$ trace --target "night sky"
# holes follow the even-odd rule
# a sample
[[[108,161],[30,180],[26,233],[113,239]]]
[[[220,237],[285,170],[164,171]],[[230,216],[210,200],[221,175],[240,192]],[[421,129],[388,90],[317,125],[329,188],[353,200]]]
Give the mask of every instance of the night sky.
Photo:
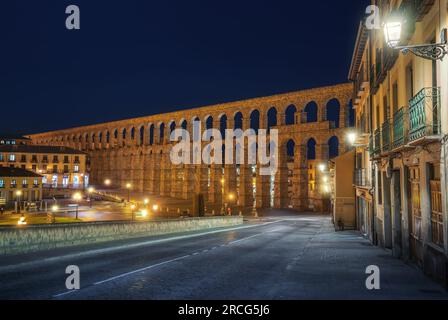
[[[19,133],[33,133],[153,114],[345,82],[347,77],[358,25],[370,0],[263,1],[259,0],[158,1],[40,0],[2,2],[0,22],[2,41],[0,56],[0,132]],[[65,7],[71,4],[79,5],[81,12],[81,30],[73,31],[65,29]]]

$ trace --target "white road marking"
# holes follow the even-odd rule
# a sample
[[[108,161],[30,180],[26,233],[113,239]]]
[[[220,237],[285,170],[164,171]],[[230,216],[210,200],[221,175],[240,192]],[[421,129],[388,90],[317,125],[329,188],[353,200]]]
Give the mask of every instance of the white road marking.
[[[146,267],[129,272],[116,276],[109,278],[105,280],[94,283],[94,285],[98,285],[102,284],[119,279],[133,274],[142,272],[164,265],[174,262],[182,260],[187,258],[191,255],[186,255],[184,256],[166,261],[159,263]]]
[[[203,250],[202,252],[197,252],[180,257],[162,262],[142,268],[138,269],[122,274],[100,281],[94,283],[93,285],[99,285],[113,281],[122,278],[138,273],[139,273],[161,266],[188,258],[189,257],[196,256],[202,253],[206,253],[220,247],[213,247],[215,248]],[[248,237],[236,240],[220,246],[221,247],[229,246],[238,243],[249,240],[262,235],[264,235],[267,233],[260,233]],[[77,292],[78,290],[72,290],[58,294],[52,296],[55,298],[63,296]]]

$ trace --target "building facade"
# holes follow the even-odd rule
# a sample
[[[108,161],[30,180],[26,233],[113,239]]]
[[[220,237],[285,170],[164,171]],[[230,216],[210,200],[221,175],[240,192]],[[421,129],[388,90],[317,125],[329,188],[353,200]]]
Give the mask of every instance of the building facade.
[[[328,199],[320,191],[321,185],[316,172],[316,163],[326,162],[345,150],[345,131],[349,124],[350,104],[352,89],[350,83],[259,98],[128,120],[31,135],[34,144],[71,147],[89,154],[91,183],[100,187],[107,178],[114,186],[124,188],[130,183],[133,190],[174,198],[191,199],[196,192],[204,194],[209,207],[220,206],[230,194],[234,194],[236,205],[245,208],[257,207],[294,208],[305,211],[325,211],[328,206]],[[200,122],[202,129],[217,129],[222,133],[227,129],[255,130],[275,128],[279,130],[279,170],[272,177],[260,175],[261,166],[239,165],[173,165],[170,160],[170,152],[173,146],[169,136],[176,127],[188,130],[192,138],[193,122]]]
[[[33,172],[18,168],[4,167],[0,167],[0,207],[13,208],[16,202],[36,202],[42,200],[42,176]]]
[[[20,168],[26,170],[36,173],[42,176],[43,186],[53,188],[83,188],[88,185],[88,176],[86,165],[87,155],[81,151],[65,147],[26,145],[0,145],[0,167]]]
[[[357,148],[355,179],[358,227],[376,243],[392,250],[394,256],[414,261],[427,273],[446,283],[448,247],[447,226],[447,166],[446,147],[448,123],[447,99],[448,89],[448,60],[430,60],[390,48],[385,42],[382,29],[367,30],[363,22],[360,27],[349,77],[354,82],[354,106],[356,110],[356,121],[359,137],[355,144]],[[444,0],[399,1],[371,1],[379,8],[383,22],[393,13],[400,12],[407,18],[402,37],[402,45],[416,45],[441,42],[440,33],[448,24],[448,2]]]

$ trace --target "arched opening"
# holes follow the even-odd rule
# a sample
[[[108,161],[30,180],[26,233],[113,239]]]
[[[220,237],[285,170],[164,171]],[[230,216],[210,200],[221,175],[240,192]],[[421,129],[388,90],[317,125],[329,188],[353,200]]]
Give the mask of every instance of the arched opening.
[[[221,116],[220,121],[220,130],[222,137],[222,139],[225,139],[226,135],[225,132],[227,128],[227,116],[224,114],[225,115]]]
[[[339,156],[339,139],[335,136],[334,136],[330,138],[328,142],[329,152],[329,158],[331,159],[335,158]]]
[[[285,116],[285,124],[288,125],[294,125],[296,122],[296,117],[297,109],[295,105],[291,105],[286,109]]]
[[[268,119],[268,129],[267,127],[268,132],[269,132],[271,128],[277,126],[277,111],[275,107],[273,107],[268,111],[267,115]]]
[[[155,128],[153,124],[151,124],[149,128],[149,145],[151,145],[151,147],[154,143],[154,128]]]
[[[308,140],[307,145],[307,160],[316,160],[316,140],[313,138],[312,138]]]
[[[354,109],[352,100],[350,100],[347,107],[347,127],[355,127],[355,111]]]
[[[181,127],[183,131],[182,136],[183,140],[187,140],[187,134],[188,122],[185,120],[184,119],[181,123]]]
[[[163,123],[162,122],[159,126],[159,144],[163,144],[165,135],[165,124]]]
[[[170,125],[170,137],[171,135],[176,129],[176,125],[175,121],[172,121]]]
[[[339,128],[340,126],[340,104],[338,100],[336,99],[332,99],[327,103],[326,108],[327,116],[327,120],[333,123],[333,127],[335,128]]]
[[[135,140],[135,129],[133,126],[131,129],[131,140]]]
[[[292,139],[288,141],[286,147],[287,150],[286,151],[288,159],[288,161],[291,160],[290,158],[294,159],[295,145],[294,139],[293,141]]]
[[[126,140],[126,134],[127,136],[126,128],[124,128],[122,132],[122,139],[125,140]]]
[[[144,135],[145,135],[144,131],[144,127],[143,125],[140,129],[139,142],[140,145],[143,145],[144,143]]]
[[[241,112],[239,112],[235,114],[234,121],[234,128],[235,130],[244,128],[243,127],[243,116]]]
[[[109,145],[110,141],[110,133],[108,130],[106,133],[106,143],[108,143]]]
[[[313,123],[318,121],[318,106],[316,102],[312,101],[307,104],[304,110],[306,114],[306,122],[309,123]]]
[[[250,118],[250,129],[253,129],[258,135],[258,131],[260,128],[260,112],[257,110],[255,110],[251,113]]]
[[[118,139],[118,131],[119,130],[115,129],[114,134],[114,139]]]
[[[103,143],[103,134],[101,131],[99,134],[99,142],[100,144]]]
[[[211,116],[207,117],[207,118],[205,122],[206,130],[210,130],[213,129],[213,118],[214,117]],[[206,139],[211,139],[213,135],[211,133],[207,132],[206,137]]]

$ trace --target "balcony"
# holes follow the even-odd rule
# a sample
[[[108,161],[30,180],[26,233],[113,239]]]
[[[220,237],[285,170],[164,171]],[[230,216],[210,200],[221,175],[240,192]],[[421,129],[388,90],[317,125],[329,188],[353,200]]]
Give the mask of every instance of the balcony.
[[[391,129],[390,122],[391,121],[387,120],[382,124],[381,133],[382,143],[382,147],[381,149],[383,153],[389,152],[390,151],[391,143],[390,145],[391,137]]]
[[[429,138],[440,135],[441,126],[440,119],[440,88],[431,87],[422,89],[415,97],[410,100],[409,115],[410,128],[409,129],[409,140],[411,144],[426,138]]]
[[[355,169],[354,178],[354,185],[357,187],[362,187],[366,188],[371,187],[371,180],[366,169]]]
[[[396,112],[393,117],[393,134],[392,149],[400,148],[404,146],[408,143],[409,121],[409,113],[407,107],[403,107]]]

